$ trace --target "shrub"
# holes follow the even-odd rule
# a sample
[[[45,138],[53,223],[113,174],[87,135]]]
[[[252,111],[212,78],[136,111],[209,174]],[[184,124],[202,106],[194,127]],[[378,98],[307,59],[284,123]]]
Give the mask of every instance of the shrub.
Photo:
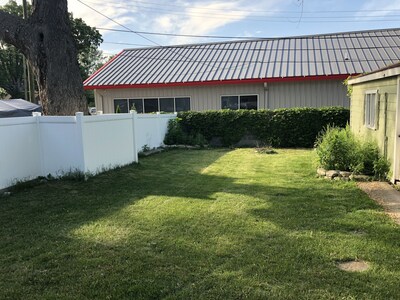
[[[220,138],[223,146],[232,146],[239,142],[241,138],[247,134],[255,137],[260,142],[276,147],[312,147],[319,132],[329,125],[334,125],[340,127],[344,127],[349,119],[349,109],[341,107],[328,107],[324,108],[296,108],[272,110],[227,110],[196,112],[192,111],[179,113],[177,123],[186,134],[190,136],[194,136],[201,133],[208,142],[215,138]]]
[[[358,140],[350,130],[349,125],[345,128],[329,127],[318,137],[315,145],[320,167],[327,169],[333,169],[337,170],[350,171],[354,173],[362,173],[368,175],[374,175],[376,178],[381,180],[387,177],[390,167],[389,162],[381,156],[378,146],[375,142]]]
[[[379,180],[383,180],[386,179],[390,169],[390,164],[387,159],[383,158],[385,157],[380,157],[380,158],[374,161],[373,167],[375,178]]]
[[[180,118],[175,118],[177,119],[173,119],[169,120],[167,131],[166,135],[164,139],[164,143],[168,145],[177,144],[186,144],[187,142],[187,135],[183,130],[181,125],[180,124]]]
[[[328,126],[325,132],[318,137],[316,143],[316,151],[319,158],[319,164],[326,169],[331,169],[349,171],[354,167],[360,164],[359,156],[355,150],[359,147],[353,135],[350,130],[349,126],[343,129],[335,127]]]
[[[181,119],[179,117],[175,119],[171,119],[168,124],[167,133],[164,139],[164,143],[167,145],[179,144],[190,145],[196,145],[203,146],[207,144],[207,141],[202,134],[198,132],[193,134],[188,134],[182,127],[180,123]]]

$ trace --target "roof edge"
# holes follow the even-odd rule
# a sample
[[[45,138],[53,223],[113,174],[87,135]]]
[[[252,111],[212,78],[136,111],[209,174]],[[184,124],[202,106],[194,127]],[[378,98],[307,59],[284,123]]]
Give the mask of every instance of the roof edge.
[[[85,90],[108,89],[117,89],[140,88],[153,88],[168,87],[191,86],[201,86],[216,85],[239,84],[264,83],[275,82],[291,82],[296,81],[319,80],[344,80],[348,78],[351,74],[339,74],[337,75],[327,75],[305,76],[277,78],[244,79],[222,80],[211,81],[193,82],[181,82],[165,83],[131,84],[109,85],[101,85],[85,86],[84,88]]]
[[[399,76],[400,74],[400,62],[397,63],[380,69],[379,69],[375,71],[357,76],[353,76],[348,80],[348,84],[351,85],[357,84],[370,81],[373,80],[383,79],[388,77]]]

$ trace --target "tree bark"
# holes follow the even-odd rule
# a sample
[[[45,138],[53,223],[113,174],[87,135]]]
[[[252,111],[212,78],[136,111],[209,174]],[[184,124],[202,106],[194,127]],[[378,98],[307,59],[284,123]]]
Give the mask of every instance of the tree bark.
[[[87,106],[83,90],[83,85],[77,60],[77,52],[75,42],[72,35],[68,17],[67,0],[33,0],[33,13],[27,20],[11,15],[0,10],[0,39],[15,46],[26,56],[36,76],[39,89],[39,97],[41,101],[44,113],[48,115],[72,115],[78,111],[86,112]]]

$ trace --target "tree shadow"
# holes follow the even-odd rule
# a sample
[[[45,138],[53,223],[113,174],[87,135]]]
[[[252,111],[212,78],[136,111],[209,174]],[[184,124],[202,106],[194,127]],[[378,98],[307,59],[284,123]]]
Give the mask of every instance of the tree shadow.
[[[144,159],[140,164],[105,173],[83,182],[53,182],[20,192],[0,201],[0,252],[3,256],[0,275],[0,287],[5,298],[22,298],[30,295],[34,298],[79,298],[196,299],[203,298],[216,299],[315,298],[360,297],[365,294],[364,282],[369,282],[368,290],[372,299],[385,294],[390,299],[399,289],[396,282],[388,273],[397,274],[395,261],[399,254],[398,248],[400,235],[397,228],[375,211],[377,206],[351,185],[314,180],[304,182],[299,175],[300,184],[274,184],[274,174],[265,184],[255,179],[251,184],[242,182],[240,177],[217,176],[205,169],[230,152],[226,150],[213,151],[173,151]],[[336,260],[351,258],[355,256],[373,261],[375,271],[357,274],[340,271],[335,267]],[[366,234],[358,236],[352,233],[357,230]]]

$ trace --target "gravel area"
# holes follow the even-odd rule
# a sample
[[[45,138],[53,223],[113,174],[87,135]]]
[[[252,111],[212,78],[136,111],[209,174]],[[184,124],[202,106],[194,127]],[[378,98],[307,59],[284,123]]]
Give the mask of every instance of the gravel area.
[[[385,211],[396,223],[400,225],[400,191],[397,190],[387,182],[359,182],[358,185],[359,188],[369,195],[370,198],[376,201],[383,206]]]

